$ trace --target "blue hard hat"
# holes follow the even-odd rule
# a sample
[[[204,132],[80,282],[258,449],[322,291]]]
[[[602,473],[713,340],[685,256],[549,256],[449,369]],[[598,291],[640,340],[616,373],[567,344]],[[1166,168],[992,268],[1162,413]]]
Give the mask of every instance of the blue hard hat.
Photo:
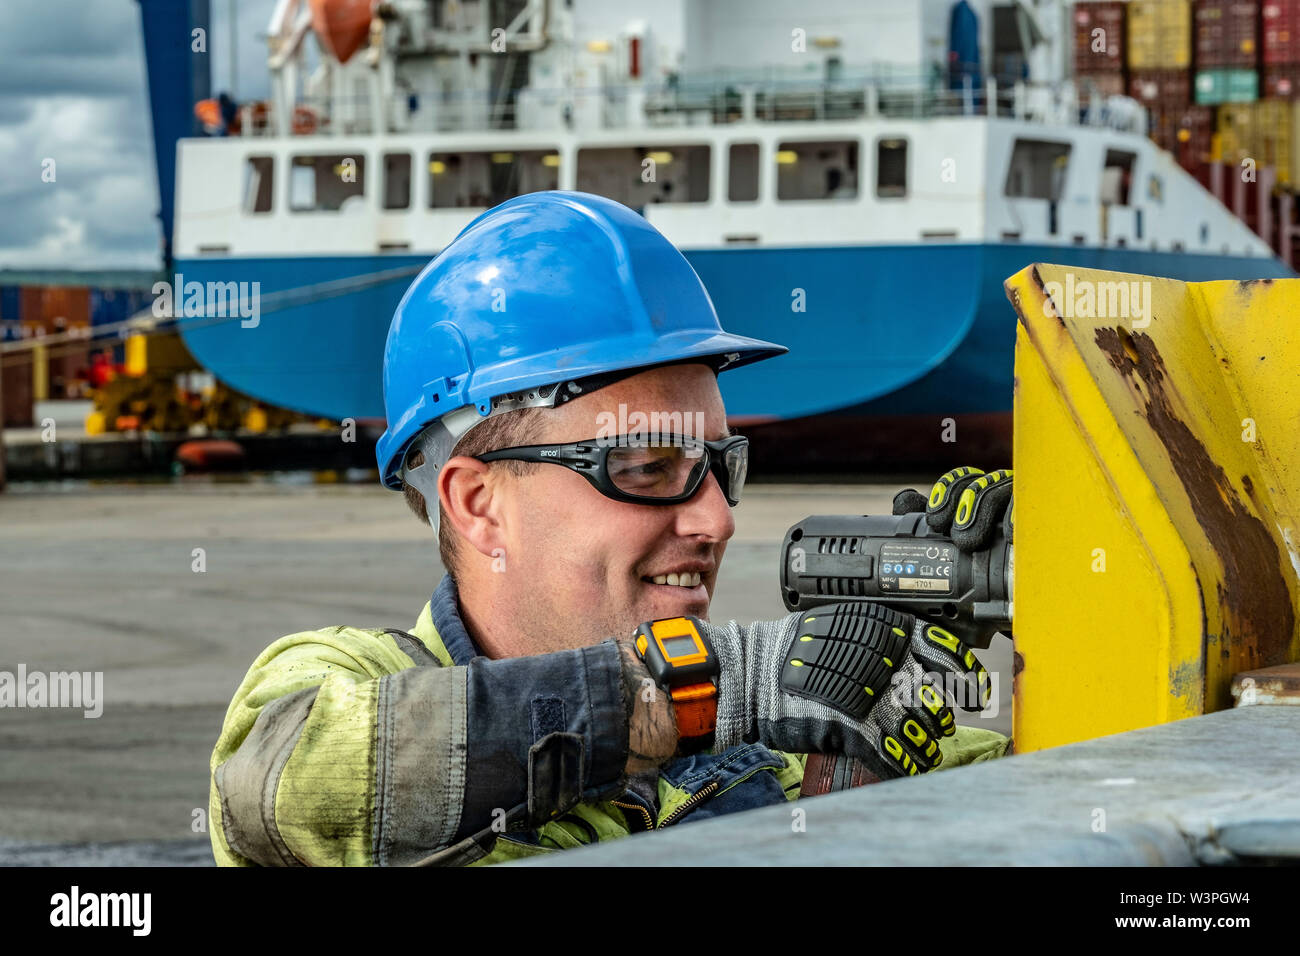
[[[425,428],[456,410],[474,423],[508,408],[545,404],[585,391],[579,383],[615,373],[695,359],[722,371],[787,352],[783,346],[724,332],[703,283],[680,252],[643,217],[611,199],[581,192],[545,191],[515,197],[478,216],[418,275],[397,307],[387,339],[384,364],[384,392],[387,426],[375,449],[383,484],[400,490],[404,457]]]

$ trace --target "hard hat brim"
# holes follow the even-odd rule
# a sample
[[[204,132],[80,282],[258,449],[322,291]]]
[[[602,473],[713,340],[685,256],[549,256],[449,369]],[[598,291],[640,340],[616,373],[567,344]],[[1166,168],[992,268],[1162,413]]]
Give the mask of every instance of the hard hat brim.
[[[462,393],[486,417],[491,411],[493,398],[554,384],[610,374],[612,359],[621,360],[620,379],[661,365],[687,363],[696,358],[719,373],[788,353],[788,348],[775,343],[721,331],[710,333],[692,330],[666,334],[646,343],[640,353],[645,361],[628,364],[626,344],[608,341],[556,351],[550,368],[539,373],[535,354],[520,362],[519,374],[511,374],[511,363],[497,363],[487,375],[471,374]],[[414,435],[402,447],[393,451],[386,463],[382,477],[383,485],[399,491],[403,485],[398,473],[405,454],[418,435]]]

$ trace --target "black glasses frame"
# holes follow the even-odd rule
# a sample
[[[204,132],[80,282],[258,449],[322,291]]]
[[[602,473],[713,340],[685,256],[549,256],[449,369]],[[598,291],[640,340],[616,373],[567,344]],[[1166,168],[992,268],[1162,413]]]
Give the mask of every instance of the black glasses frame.
[[[709,471],[714,474],[730,506],[735,507],[739,502],[738,494],[733,496],[731,478],[726,466],[727,453],[739,446],[745,449],[744,468],[739,484],[742,491],[748,468],[748,439],[741,435],[734,435],[714,442],[687,436],[665,434],[656,436],[653,442],[654,447],[672,446],[699,447],[705,459],[706,468],[692,471],[699,476],[681,494],[669,497],[639,496],[625,492],[614,483],[607,470],[607,460],[610,450],[649,443],[645,438],[635,435],[623,435],[562,444],[518,446],[500,449],[474,456],[478,460],[486,463],[503,460],[549,463],[565,467],[581,475],[602,494],[611,499],[628,503],[670,506],[685,502],[696,496]]]

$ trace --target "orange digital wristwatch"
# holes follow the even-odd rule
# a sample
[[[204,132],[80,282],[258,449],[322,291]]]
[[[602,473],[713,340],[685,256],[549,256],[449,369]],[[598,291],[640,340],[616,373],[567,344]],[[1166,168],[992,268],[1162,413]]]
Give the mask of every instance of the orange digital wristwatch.
[[[696,618],[687,616],[655,621],[640,625],[635,633],[636,649],[655,683],[668,694],[673,705],[683,754],[698,752],[712,746],[716,727],[718,662],[713,649]]]

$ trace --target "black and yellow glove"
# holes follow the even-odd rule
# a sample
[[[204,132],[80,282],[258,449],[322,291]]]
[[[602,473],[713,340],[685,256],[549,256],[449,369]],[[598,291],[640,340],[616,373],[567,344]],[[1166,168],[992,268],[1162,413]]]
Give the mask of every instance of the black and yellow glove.
[[[1001,469],[986,473],[978,468],[963,466],[951,470],[936,480],[927,499],[913,488],[899,492],[893,500],[893,514],[898,515],[924,512],[929,528],[949,537],[957,548],[964,552],[979,551],[989,546],[999,527],[1009,542],[1013,539],[1012,506],[1013,502],[1012,469]]]
[[[972,651],[942,628],[871,601],[817,607],[776,622],[757,622],[743,630],[733,621],[726,625],[702,624],[720,661],[716,746],[724,747],[757,740],[784,752],[844,754],[860,759],[877,777],[888,778],[925,773],[941,765],[940,738],[954,734],[956,723],[949,699],[968,710],[981,710],[989,700],[991,679]]]

